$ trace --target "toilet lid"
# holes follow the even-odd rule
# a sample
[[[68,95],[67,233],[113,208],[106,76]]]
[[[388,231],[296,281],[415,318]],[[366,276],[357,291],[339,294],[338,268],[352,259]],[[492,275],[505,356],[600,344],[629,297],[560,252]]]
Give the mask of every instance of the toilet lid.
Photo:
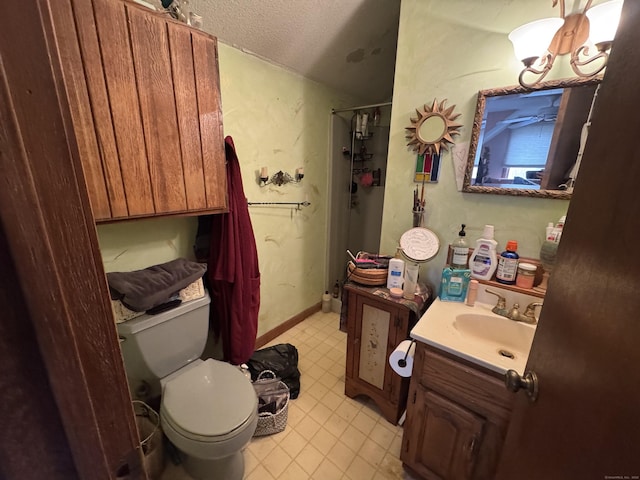
[[[251,383],[238,368],[227,363],[210,359],[168,381],[164,388],[162,401],[163,413],[172,424],[180,427],[184,432],[206,437],[221,436],[228,434],[244,424],[254,411],[257,411],[257,397]]]

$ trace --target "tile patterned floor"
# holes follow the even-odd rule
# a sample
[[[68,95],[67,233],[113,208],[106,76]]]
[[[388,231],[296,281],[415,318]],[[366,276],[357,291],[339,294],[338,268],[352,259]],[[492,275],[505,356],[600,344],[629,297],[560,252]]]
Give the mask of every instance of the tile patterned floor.
[[[350,399],[344,395],[344,383],[346,352],[346,334],[338,330],[339,314],[318,312],[274,340],[271,344],[290,343],[297,347],[299,354],[299,368],[301,372],[301,391],[298,399],[290,401],[287,428],[283,432],[270,436],[254,438],[244,452],[246,480],[373,480],[414,479],[409,473],[403,470],[399,457],[402,437],[402,428],[391,424],[382,417],[376,405],[365,397]],[[162,480],[185,480],[189,479],[179,466],[169,465],[163,476]]]

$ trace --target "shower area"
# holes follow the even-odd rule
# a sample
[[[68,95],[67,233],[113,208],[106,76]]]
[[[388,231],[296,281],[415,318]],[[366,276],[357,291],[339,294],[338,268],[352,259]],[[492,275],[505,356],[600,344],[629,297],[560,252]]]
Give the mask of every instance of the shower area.
[[[378,253],[379,247],[387,164],[391,102],[331,111],[331,167],[329,214],[328,261],[326,282],[328,290],[338,280],[341,285],[346,277],[347,249],[355,254],[360,251]]]

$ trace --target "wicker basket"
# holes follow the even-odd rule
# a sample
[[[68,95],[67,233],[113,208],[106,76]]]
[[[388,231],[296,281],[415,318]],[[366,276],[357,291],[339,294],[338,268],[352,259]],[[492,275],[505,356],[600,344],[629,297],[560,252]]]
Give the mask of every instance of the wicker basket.
[[[274,434],[283,431],[286,427],[288,416],[288,407],[290,398],[289,387],[279,379],[276,383],[278,391],[286,391],[286,399],[284,405],[274,413],[266,412],[262,412],[258,414],[258,420],[255,432],[254,437]],[[254,383],[254,388],[259,384],[272,383],[276,376],[274,372],[270,370],[261,371]],[[272,375],[271,379],[266,378],[266,375]]]
[[[357,283],[369,286],[381,286],[386,285],[387,281],[388,269],[364,269],[356,267],[353,262],[348,262],[347,269],[347,279],[348,279]]]
[[[144,463],[150,480],[156,480],[160,478],[164,468],[164,455],[162,433],[160,425],[160,418],[157,412],[144,402],[137,400],[133,400],[133,406],[140,438],[144,438],[140,443],[144,457]]]

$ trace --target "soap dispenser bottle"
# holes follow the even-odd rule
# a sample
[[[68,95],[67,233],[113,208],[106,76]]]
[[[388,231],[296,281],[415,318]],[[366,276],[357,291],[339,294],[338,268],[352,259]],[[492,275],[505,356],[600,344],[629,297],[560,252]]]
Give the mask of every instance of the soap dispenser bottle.
[[[471,276],[476,279],[487,280],[491,279],[497,267],[497,256],[496,251],[497,243],[494,239],[494,225],[485,225],[482,237],[477,240],[475,248],[469,260],[469,267],[471,271]]]
[[[462,224],[459,232],[459,236],[452,244],[452,250],[453,250],[451,262],[451,268],[456,269],[467,269],[468,265],[468,258],[469,248],[467,243],[465,239],[466,234],[464,230],[466,226],[465,224]]]

